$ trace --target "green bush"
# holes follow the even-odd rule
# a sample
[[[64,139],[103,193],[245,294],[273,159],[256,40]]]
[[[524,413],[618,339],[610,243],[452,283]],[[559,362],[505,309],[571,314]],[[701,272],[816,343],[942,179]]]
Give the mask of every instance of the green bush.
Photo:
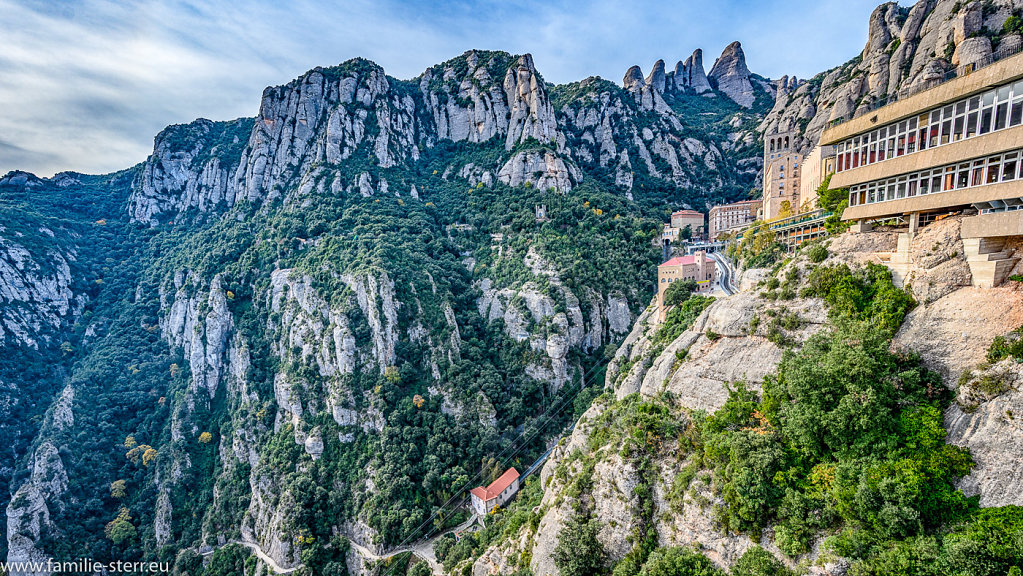
[[[597,520],[574,517],[565,526],[560,533],[558,542],[553,552],[553,560],[562,576],[592,576],[604,574],[607,568],[607,557],[602,545],[596,538],[602,524]]]
[[[731,572],[731,576],[791,576],[792,572],[788,569],[770,553],[759,546],[753,546],[746,551],[739,559],[732,568]]]
[[[820,263],[827,259],[828,255],[828,250],[823,244],[817,243],[810,247],[807,251],[807,258],[813,263]]]
[[[989,347],[986,356],[986,360],[990,363],[995,363],[1010,356],[1018,361],[1023,361],[1023,326],[1013,331],[1007,336],[996,336]]]
[[[693,280],[682,280],[671,283],[664,293],[664,302],[665,306],[676,306],[689,299],[693,292],[698,289],[697,283]]]
[[[725,572],[715,567],[713,563],[703,555],[686,548],[671,547],[655,550],[639,572],[640,576],[726,576]]]

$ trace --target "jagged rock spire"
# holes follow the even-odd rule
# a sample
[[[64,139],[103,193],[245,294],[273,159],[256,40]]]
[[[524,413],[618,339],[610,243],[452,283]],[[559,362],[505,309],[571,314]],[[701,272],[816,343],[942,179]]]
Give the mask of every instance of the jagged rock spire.
[[[658,91],[664,93],[666,84],[665,63],[663,59],[659,59],[654,65],[649,75],[645,81],[647,85],[651,86]]]
[[[632,66],[627,71],[623,80],[623,85],[626,90],[631,90],[644,87],[646,84],[640,66]]]
[[[712,88],[706,74],[703,64],[703,56],[702,49],[696,49],[690,57],[684,62],[678,62],[675,67],[674,80],[677,89],[690,88],[699,93],[710,91]]]
[[[751,74],[746,64],[745,57],[740,42],[736,41],[727,46],[712,68],[709,77],[716,83],[717,89],[724,93],[735,102],[746,108],[751,107],[755,97],[751,80]]]

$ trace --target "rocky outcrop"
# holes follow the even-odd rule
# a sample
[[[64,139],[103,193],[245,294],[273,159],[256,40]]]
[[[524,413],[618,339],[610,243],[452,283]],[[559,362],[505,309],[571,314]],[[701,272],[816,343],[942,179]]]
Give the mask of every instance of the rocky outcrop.
[[[544,82],[536,71],[531,55],[527,54],[514,59],[505,53],[477,51],[473,50],[452,61],[430,68],[419,79],[420,92],[436,129],[437,138],[457,141],[484,142],[503,135],[508,150],[532,138],[545,144],[557,139],[557,124]]]
[[[597,349],[605,343],[622,337],[630,328],[632,316],[627,298],[618,292],[605,295],[595,293],[575,294],[564,285],[553,266],[531,247],[523,261],[537,279],[517,286],[497,287],[490,278],[482,278],[477,284],[481,294],[476,303],[481,316],[488,322],[503,321],[505,332],[509,338],[521,342],[528,341],[531,349],[546,360],[529,364],[525,371],[533,378],[545,382],[555,391],[571,380],[578,367],[568,362],[568,350],[574,349],[585,354]],[[586,299],[588,314],[584,313],[581,299]],[[545,291],[540,288],[539,281],[551,288]],[[556,311],[563,306],[564,312]]]
[[[397,340],[397,307],[393,294],[393,286],[385,273],[379,276],[347,277],[345,281],[353,291],[353,299],[338,306],[329,306],[310,278],[290,270],[277,270],[271,276],[271,285],[267,297],[269,310],[280,318],[269,327],[275,336],[274,351],[285,361],[315,366],[324,380],[318,383],[297,379],[282,373],[275,377],[274,389],[278,407],[275,429],[279,430],[283,423],[291,423],[297,443],[305,445],[311,455],[322,453],[323,438],[305,423],[304,416],[315,417],[319,410],[327,410],[339,426],[360,428],[364,431],[379,431],[383,426],[383,420],[377,408],[360,408],[353,389],[345,385],[345,377],[357,370],[371,370],[381,374],[394,363]],[[368,342],[358,342],[352,330],[349,314],[357,311],[363,315],[370,327],[371,337]],[[350,442],[347,431],[341,433],[341,440]]]
[[[30,478],[18,488],[7,508],[7,520],[8,562],[45,562],[49,556],[39,547],[39,542],[44,532],[52,533],[60,529],[50,521],[53,510],[62,506],[61,498],[68,489],[68,477],[57,449],[51,442],[44,441],[37,448],[32,459]],[[26,576],[50,573],[49,571],[12,571],[10,576]]]
[[[21,242],[15,241],[16,235],[11,234],[0,223],[0,346],[21,345],[36,349],[42,344],[52,342],[56,331],[84,304],[84,296],[75,296],[72,289],[73,277],[71,266],[76,260],[76,252],[62,250],[55,238],[55,232],[47,228],[38,228],[38,238],[33,243],[41,248],[30,250]]]
[[[175,274],[173,281],[174,292],[171,296],[170,286],[161,286],[160,293],[161,306],[169,311],[159,322],[165,340],[173,347],[182,349],[190,364],[192,379],[192,392],[203,391],[211,399],[215,396],[222,379],[226,372],[225,368],[229,337],[233,329],[233,318],[227,306],[227,291],[220,276],[213,277],[206,294],[196,290],[195,284],[199,279],[189,272],[180,271]]]
[[[535,69],[531,55],[527,54],[518,58],[517,62],[508,69],[503,83],[509,110],[509,125],[505,149],[510,150],[517,144],[531,138],[544,143],[555,140],[557,127],[553,109],[543,83]]]
[[[742,107],[750,109],[755,99],[755,94],[751,78],[752,76],[746,64],[745,56],[740,43],[736,41],[727,46],[715,63],[708,76],[718,90],[722,92]]]
[[[147,161],[135,185],[128,209],[131,218],[137,221],[155,224],[161,215],[182,213],[192,209],[207,213],[219,207],[231,207],[237,199],[232,181],[240,159],[240,152],[252,128],[253,119],[241,119],[230,122],[214,122],[204,119],[199,119],[190,124],[170,126],[156,136],[153,153]]]
[[[664,60],[658,60],[654,65],[650,73],[645,80],[645,84],[662,93],[665,91],[666,83],[665,63]]]
[[[753,544],[759,544],[781,556],[766,535],[758,542],[745,535],[723,531],[715,518],[715,508],[724,503],[712,490],[707,476],[695,478],[681,495],[671,496],[676,479],[689,462],[685,449],[673,442],[663,446],[651,463],[653,469],[642,470],[638,464],[627,456],[629,451],[615,442],[593,448],[590,437],[597,420],[605,414],[606,406],[598,402],[581,417],[571,437],[557,447],[541,472],[541,484],[546,488],[540,509],[544,512],[533,536],[523,531],[519,538],[528,537],[532,542],[531,568],[535,574],[560,574],[552,556],[563,528],[577,513],[578,507],[585,507],[590,515],[601,523],[597,538],[612,561],[621,560],[633,547],[634,535],[642,528],[656,534],[658,546],[695,546],[716,564],[723,567],[732,566]],[[497,566],[515,561],[517,550],[530,548],[513,542],[501,548],[492,548],[474,565],[474,574],[478,573],[482,563]],[[651,496],[652,514],[645,518],[639,495],[640,487]],[[584,461],[594,462],[587,472],[588,486],[580,491],[574,480],[583,472]],[[689,423],[684,414],[679,417],[683,428]]]
[[[1023,482],[1023,464],[1019,457],[1023,450],[1023,424],[1019,415],[1023,413],[1023,371],[1017,361],[1010,358],[988,368],[970,373],[960,380],[961,385],[957,393],[957,401],[945,415],[949,442],[969,449],[976,467],[959,482],[959,487],[969,496],[980,495],[980,505],[986,507],[1023,505],[1023,497],[1018,488]]]
[[[676,89],[681,90],[688,88],[693,90],[699,94],[711,91],[712,87],[706,74],[703,62],[703,54],[702,49],[697,49],[683,62],[680,61],[675,67],[673,79]]]
[[[498,173],[498,179],[506,184],[515,187],[526,185],[542,190],[553,190],[563,193],[568,193],[582,178],[582,173],[573,163],[568,163],[551,151],[536,150],[520,152],[511,157]]]

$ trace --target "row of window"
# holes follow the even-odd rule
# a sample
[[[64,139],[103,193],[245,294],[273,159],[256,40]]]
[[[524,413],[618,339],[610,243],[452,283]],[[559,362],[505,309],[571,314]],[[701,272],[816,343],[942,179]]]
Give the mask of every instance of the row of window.
[[[699,280],[695,275],[692,276],[688,276],[681,278],[662,278],[660,283],[671,283],[675,281],[690,280]],[[706,280],[710,280],[713,276],[713,272],[708,272],[707,275]]]
[[[1001,212],[1006,212],[1023,210],[1023,205],[1008,205],[998,208],[990,208],[981,210],[981,214],[987,214]]]
[[[1005,85],[957,102],[846,140],[837,146],[837,168],[838,172],[966,139],[1023,123],[1023,80],[1011,85]]]
[[[971,161],[918,172],[885,180],[872,182],[851,187],[849,202],[850,206],[888,201],[983,185],[994,184],[1023,178],[1023,163],[1020,159],[1021,150]]]

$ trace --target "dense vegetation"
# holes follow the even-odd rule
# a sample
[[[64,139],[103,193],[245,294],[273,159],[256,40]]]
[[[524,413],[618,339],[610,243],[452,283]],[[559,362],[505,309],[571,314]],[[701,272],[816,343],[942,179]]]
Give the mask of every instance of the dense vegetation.
[[[889,270],[873,264],[854,269],[844,266],[811,266],[801,296],[822,298],[829,310],[830,326],[795,349],[787,348],[776,373],[766,379],[760,395],[735,382],[725,405],[711,416],[681,408],[669,393],[646,401],[633,395],[617,402],[604,398],[607,407],[594,427],[587,450],[569,457],[567,466],[580,461],[577,477],[587,477],[595,461],[620,455],[640,472],[640,485],[660,478],[659,466],[676,461],[679,472],[667,500],[680,507],[684,495],[699,503],[704,482],[722,502],[714,512],[723,531],[745,533],[757,540],[769,528],[779,549],[796,559],[824,536],[824,551],[853,560],[851,575],[1015,575],[1023,564],[1023,508],[977,509],[977,498],[968,498],[953,485],[974,467],[969,451],[946,444],[943,414],[952,397],[938,375],[924,368],[915,356],[890,351],[891,339],[914,304],[909,294],[892,286]],[[634,509],[646,531],[633,539],[635,549],[614,565],[597,552],[578,559],[565,554],[562,573],[647,574],[722,574],[696,551],[657,548],[652,517],[644,514],[650,491],[637,488]],[[787,574],[787,569],[765,550],[754,547],[733,567],[732,575]],[[597,546],[585,505],[577,505],[578,517],[565,528],[564,546]],[[1015,354],[1017,337],[997,339],[990,350],[991,362]],[[571,498],[587,492],[575,483],[562,491]]]
[[[458,144],[442,141],[415,165],[381,170],[358,158],[337,168],[348,182],[367,169],[401,191],[416,186],[422,197],[339,195],[314,191],[304,204],[279,198],[263,208],[242,202],[225,218],[209,218],[193,211],[151,227],[128,223],[124,207],[135,171],[107,177],[83,177],[68,189],[46,180],[32,186],[10,185],[0,190],[6,235],[18,234],[30,252],[76,251],[74,292],[89,297],[81,319],[39,352],[15,349],[0,360],[0,384],[17,387],[18,402],[0,402],[6,417],[0,432],[13,451],[2,476],[3,494],[13,493],[30,476],[26,458],[47,407],[67,381],[76,389],[74,429],[48,432],[71,479],[66,496],[50,504],[55,530],[45,530],[40,546],[56,558],[157,559],[179,564],[178,573],[194,573],[186,549],[211,544],[203,534],[235,539],[250,504],[249,480],[256,472],[272,480],[271,492],[295,511],[285,526],[301,549],[301,562],[313,573],[343,573],[347,543],[334,528],[358,514],[391,545],[458,520],[443,504],[460,489],[484,482],[501,471],[493,456],[517,447],[525,461],[542,451],[546,435],[564,426],[586,407],[614,343],[605,343],[588,354],[570,351],[575,372],[565,400],[525,373],[525,366],[544,354],[506,336],[502,321],[487,323],[477,310],[475,280],[485,277],[514,289],[531,280],[564,311],[568,301],[548,276],[535,276],[522,262],[530,249],[550,263],[564,287],[579,295],[618,293],[637,311],[650,297],[663,207],[629,202],[602,177],[590,177],[567,196],[526,187],[474,186],[443,176],[447,168],[470,162],[492,165],[508,155],[500,144]],[[357,433],[350,444],[327,440],[322,458],[311,462],[289,425],[275,426],[274,377],[280,373],[315,387],[333,385],[294,352],[274,353],[273,317],[267,311],[270,271],[287,268],[308,275],[330,305],[345,311],[358,341],[370,341],[369,327],[341,276],[385,273],[394,282],[397,299],[423,307],[402,306],[398,320],[402,334],[417,320],[432,327],[433,342],[449,340],[445,308],[450,305],[461,334],[458,355],[438,364],[445,387],[470,406],[486,397],[495,416],[495,424],[460,425],[430,390],[434,383],[426,344],[400,341],[395,365],[385,373],[360,369],[342,384],[379,409],[385,426],[379,433]],[[173,277],[188,271],[183,292],[205,304],[212,277],[220,278],[237,331],[251,355],[246,384],[260,404],[246,404],[221,387],[211,399],[194,395],[189,357],[168,345],[160,325],[174,292]],[[237,154],[237,122],[171,127],[164,137],[188,143],[205,136],[215,140],[203,154]],[[156,504],[170,476],[169,499],[173,512],[170,543],[157,550],[153,545]],[[260,471],[224,456],[240,433],[260,445]],[[329,440],[350,433],[323,410],[309,420]],[[208,574],[233,565],[246,548],[219,553]],[[545,204],[548,218],[537,222],[533,208]],[[35,232],[43,224],[56,232],[52,239]],[[377,490],[364,492],[371,469]],[[558,402],[559,409],[541,420],[540,415]],[[579,302],[588,315],[589,299]]]

